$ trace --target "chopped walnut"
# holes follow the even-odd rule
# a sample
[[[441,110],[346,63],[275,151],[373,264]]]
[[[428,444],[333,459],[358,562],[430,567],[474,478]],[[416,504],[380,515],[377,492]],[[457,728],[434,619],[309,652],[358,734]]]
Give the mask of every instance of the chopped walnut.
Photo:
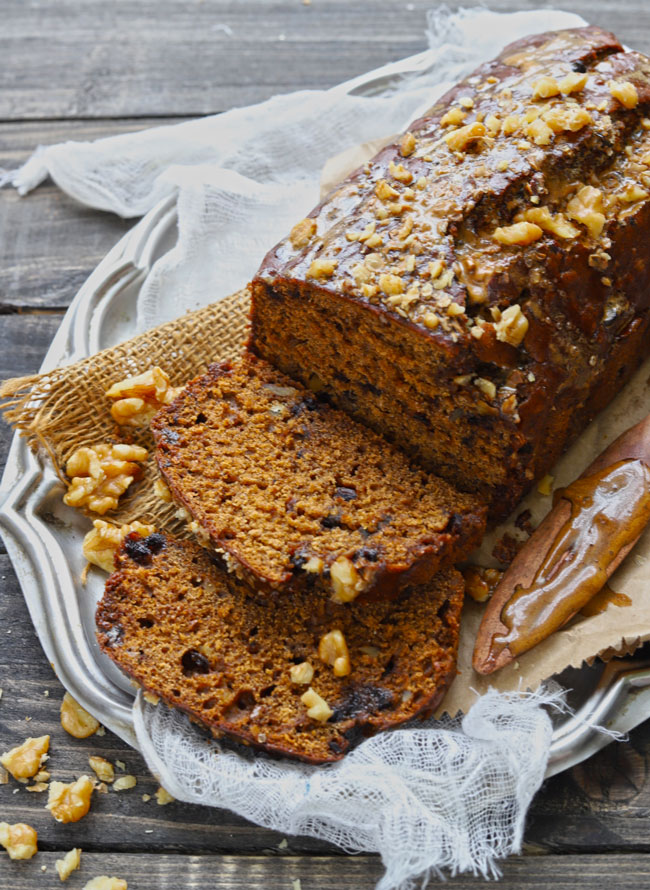
[[[140,428],[148,426],[155,413],[165,405],[170,404],[181,389],[171,387],[168,375],[157,365],[143,373],[113,384],[105,394],[113,403],[111,407],[111,415],[118,425]]]
[[[555,133],[565,131],[577,132],[588,124],[594,122],[591,114],[585,109],[577,105],[565,104],[567,105],[557,105],[550,108],[543,112],[542,118]]]
[[[462,572],[465,582],[465,590],[468,595],[477,602],[484,602],[488,600],[494,591],[501,578],[503,573],[496,569],[485,568],[480,566],[471,565],[464,568]]]
[[[539,239],[543,235],[543,231],[537,224],[526,222],[519,222],[506,227],[500,227],[496,228],[492,236],[495,241],[507,245],[518,245],[525,246]]]
[[[352,562],[346,556],[339,556],[330,567],[330,573],[333,589],[333,594],[332,598],[335,602],[342,603],[350,602],[356,598],[359,592],[358,588],[360,580],[357,572]]]
[[[324,258],[313,259],[306,276],[318,279],[332,277],[338,264],[336,260],[332,260]]]
[[[416,142],[415,138],[413,134],[408,131],[402,138],[400,146],[400,151],[403,157],[407,157],[411,155],[414,151],[416,147]]]
[[[582,91],[586,85],[588,77],[587,73],[571,72],[562,79],[559,83],[560,92],[566,95],[576,92]]]
[[[544,76],[532,84],[532,92],[533,98],[549,98],[558,95],[560,91],[560,87],[555,78],[548,76]]]
[[[95,773],[100,781],[111,784],[114,781],[115,775],[113,764],[111,762],[100,756],[89,756],[89,765]]]
[[[301,701],[308,709],[307,714],[310,718],[319,722],[326,722],[332,716],[333,711],[324,699],[311,687],[301,696]]]
[[[545,496],[548,496],[552,493],[552,489],[554,480],[554,476],[547,474],[538,482],[537,489],[539,493]]]
[[[608,84],[611,95],[627,109],[634,109],[638,104],[639,99],[637,90],[634,84],[628,81],[623,82],[611,81]]]
[[[73,871],[79,868],[82,850],[79,848],[74,848],[67,853],[66,853],[63,859],[56,860],[55,867],[61,882],[65,882],[69,878]]]
[[[392,176],[399,181],[405,184],[411,183],[414,175],[401,164],[395,164],[392,160],[389,164],[389,170]]]
[[[379,278],[379,286],[383,293],[387,295],[394,295],[403,293],[404,289],[404,281],[398,276],[391,273],[384,273]]]
[[[496,396],[496,386],[491,380],[479,377],[473,381],[473,385],[479,389],[488,399],[493,400]]]
[[[62,701],[60,712],[60,719],[62,727],[71,735],[76,738],[86,738],[95,733],[100,725],[98,721],[83,708],[79,704],[70,694],[66,692]]]
[[[290,675],[291,683],[298,685],[309,685],[314,677],[314,670],[312,666],[309,662],[305,661],[290,668]]]
[[[125,880],[114,877],[110,877],[104,875],[93,878],[85,884],[83,890],[128,890],[128,886]]]
[[[68,490],[63,499],[67,505],[75,507],[85,507],[94,512],[101,514],[117,507],[119,498],[142,472],[136,462],[143,461],[147,456],[147,450],[141,446],[122,444],[115,445],[101,444],[96,446],[79,448],[69,458],[66,465],[66,472],[70,479]]]
[[[451,132],[445,135],[444,139],[451,151],[458,151],[463,152],[470,143],[483,138],[487,132],[485,125],[479,122],[474,122]]]
[[[459,108],[455,107],[451,107],[442,117],[440,121],[440,126],[444,127],[449,126],[459,126],[466,118],[466,113]]]
[[[317,229],[317,221],[311,218],[305,218],[294,225],[290,232],[289,239],[294,249],[300,249],[306,246],[316,233]]]
[[[375,192],[378,198],[383,201],[392,201],[399,197],[399,192],[385,180],[381,179],[377,183],[375,187]]]
[[[638,201],[642,201],[648,198],[648,192],[637,185],[632,185],[617,196],[626,203],[633,203]]]
[[[488,115],[484,122],[488,132],[493,137],[498,135],[500,131],[502,126],[501,121],[499,117],[493,114]]]
[[[113,791],[119,792],[124,790],[128,790],[136,786],[137,780],[135,776],[131,775],[120,776],[113,784]]]
[[[428,328],[432,330],[436,329],[440,324],[440,317],[433,312],[429,310],[430,311],[426,311],[422,317],[422,321],[424,325]]]
[[[500,319],[494,324],[497,339],[516,347],[521,344],[528,330],[529,324],[528,320],[517,303],[505,309],[501,315]]]
[[[11,825],[6,822],[0,822],[0,844],[5,848],[11,860],[23,860],[32,858],[38,851],[37,844],[37,833],[35,829],[24,823],[16,823]]]
[[[155,793],[156,800],[159,806],[163,806],[175,801],[175,799],[164,787],[160,786]]]
[[[601,190],[590,186],[583,186],[567,204],[566,212],[569,217],[585,225],[592,237],[597,238],[601,233],[605,223],[603,196]]]
[[[537,145],[541,146],[548,145],[552,140],[554,136],[553,131],[547,123],[540,118],[526,125],[524,129],[525,135]]]
[[[94,528],[86,534],[83,540],[83,554],[88,562],[110,573],[114,568],[114,558],[116,553],[127,535],[135,531],[143,537],[153,534],[155,527],[150,525],[146,525],[138,521],[120,526],[115,526],[105,521],[98,519],[93,521]]]
[[[553,215],[547,206],[529,208],[520,215],[523,220],[537,225],[545,231],[562,238],[569,239],[577,237],[580,233],[578,229],[569,223],[567,219],[560,213]]]
[[[505,135],[512,135],[518,130],[521,125],[521,119],[516,115],[507,115],[503,122],[502,126],[502,130]]]
[[[327,633],[321,638],[318,651],[319,657],[323,662],[333,667],[334,676],[340,677],[347,676],[351,671],[349,654],[345,638],[343,634],[340,630],[334,630]]]
[[[94,782],[89,776],[83,775],[74,782],[68,784],[55,781],[50,784],[47,807],[58,822],[66,823],[77,822],[88,813],[94,788]]]
[[[0,762],[15,779],[26,779],[35,776],[46,759],[50,741],[50,735],[33,738],[31,737],[20,745],[0,756]]]

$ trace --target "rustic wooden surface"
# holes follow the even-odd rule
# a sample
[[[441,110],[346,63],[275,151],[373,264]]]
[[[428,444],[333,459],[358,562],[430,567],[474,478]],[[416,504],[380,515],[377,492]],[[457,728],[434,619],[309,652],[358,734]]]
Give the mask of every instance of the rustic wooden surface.
[[[0,0],[0,167],[16,167],[38,143],[90,139],[258,101],[278,91],[325,86],[424,48],[426,2],[382,0],[285,0],[271,3],[264,0]],[[298,878],[302,888],[372,888],[383,872],[377,856],[348,857],[314,840],[282,837],[227,813],[174,802],[164,807],[141,799],[158,787],[138,755],[109,733],[80,742],[63,732],[57,719],[62,690],[39,646],[7,555],[0,548],[0,752],[32,735],[52,734],[52,777],[66,781],[87,770],[90,753],[121,761],[139,780],[134,790],[96,796],[90,816],[75,825],[58,825],[44,809],[45,798],[11,782],[0,786],[0,821],[26,821],[38,829],[40,854],[29,862],[11,862],[0,854],[0,887],[21,890],[60,886],[53,865],[58,855],[74,846],[83,847],[82,868],[67,885],[75,889],[96,874],[118,875],[140,890],[259,888],[290,890]],[[504,864],[503,888],[650,887],[650,723],[635,730],[626,744],[614,744],[584,764],[547,782],[534,802],[527,824],[525,854]],[[69,302],[95,265],[131,223],[75,204],[48,182],[24,200],[8,189],[0,192],[0,379],[36,370]],[[650,53],[650,5],[644,0],[621,0],[609,5],[579,0],[559,4],[611,29],[632,46]],[[498,10],[539,7],[539,0],[492,0]],[[11,434],[0,426],[0,455],[5,456]],[[461,876],[451,885],[466,888],[484,882]]]

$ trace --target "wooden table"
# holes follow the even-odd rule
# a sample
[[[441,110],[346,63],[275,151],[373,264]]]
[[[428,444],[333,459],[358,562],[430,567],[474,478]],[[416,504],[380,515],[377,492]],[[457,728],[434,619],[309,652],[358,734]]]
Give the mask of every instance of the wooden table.
[[[182,0],[0,0],[0,167],[17,167],[37,144],[74,139],[85,140],[226,109],[302,87],[321,88],[424,48],[426,0],[405,3],[388,0]],[[163,807],[141,798],[158,787],[138,755],[109,733],[78,742],[61,729],[58,716],[63,691],[41,651],[7,555],[0,548],[0,752],[31,736],[51,733],[52,777],[67,781],[88,770],[89,754],[122,761],[139,782],[133,791],[95,795],[90,815],[75,825],[60,825],[44,810],[45,794],[31,794],[13,782],[0,787],[0,821],[25,821],[38,829],[40,853],[28,862],[12,862],[0,854],[0,887],[22,890],[59,886],[54,860],[75,845],[83,848],[82,867],[66,886],[77,888],[97,874],[118,875],[138,890],[176,890],[180,888],[287,888],[300,878],[302,888],[371,889],[383,871],[378,856],[349,857],[321,843],[262,830],[228,813],[175,802]],[[524,856],[504,863],[503,887],[609,888],[650,887],[650,726],[636,729],[627,744],[613,744],[588,762],[544,784],[528,818]],[[0,192],[0,378],[36,371],[71,299],[95,265],[132,223],[77,205],[48,183],[23,200],[10,189]],[[612,29],[633,47],[650,53],[650,6],[646,0],[619,0],[609,5],[579,0],[560,4]],[[491,0],[498,10],[540,6],[533,0]],[[0,447],[5,455],[11,432],[1,426]],[[475,886],[481,880],[460,876],[453,886]]]

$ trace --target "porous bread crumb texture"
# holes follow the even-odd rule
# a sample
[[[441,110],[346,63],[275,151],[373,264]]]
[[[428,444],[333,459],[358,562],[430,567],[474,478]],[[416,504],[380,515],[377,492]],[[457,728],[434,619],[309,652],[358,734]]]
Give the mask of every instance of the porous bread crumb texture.
[[[319,580],[340,601],[394,594],[404,585],[431,578],[440,567],[455,561],[474,547],[483,531],[484,508],[475,497],[457,493],[446,483],[410,465],[403,453],[262,361],[247,356],[234,366],[214,365],[206,375],[192,382],[170,406],[159,412],[151,423],[160,470],[177,503],[186,509],[214,546],[225,552],[228,566],[252,582],[262,582],[270,588],[311,587]]]
[[[268,254],[253,284],[252,350],[401,445],[426,466],[462,488],[484,493],[495,517],[507,513],[536,479],[545,473],[573,437],[620,389],[647,351],[650,228],[650,61],[639,53],[625,52],[614,36],[596,27],[535,35],[510,46],[443,97],[423,119],[410,126],[407,155],[399,138],[333,191],[309,216],[314,223],[308,242],[299,248],[284,240]],[[336,267],[328,279],[309,278],[310,266],[336,259]],[[499,319],[517,311],[517,335],[504,337]]]
[[[395,726],[437,706],[454,677],[463,590],[462,578],[454,569],[440,573],[430,584],[403,593],[397,601],[337,606],[323,593],[309,592],[271,601],[251,599],[247,588],[233,576],[216,567],[209,553],[194,543],[157,535],[144,539],[128,537],[118,557],[118,570],[109,578],[96,615],[100,648],[140,685],[220,735],[271,752],[317,764],[339,759],[365,736]],[[291,668],[307,661],[314,667],[310,685],[334,712],[326,722],[311,719],[301,698],[306,687],[292,682]],[[351,667],[350,675],[337,678],[331,666],[318,659],[319,642],[326,633],[339,629],[346,641]]]

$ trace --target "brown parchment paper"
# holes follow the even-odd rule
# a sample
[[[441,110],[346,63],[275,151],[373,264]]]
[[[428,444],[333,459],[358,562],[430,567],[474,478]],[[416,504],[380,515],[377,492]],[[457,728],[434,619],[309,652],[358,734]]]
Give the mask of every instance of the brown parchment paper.
[[[104,391],[113,383],[158,364],[168,372],[175,386],[204,371],[210,362],[237,357],[246,340],[249,296],[245,289],[213,305],[184,316],[80,362],[44,374],[6,381],[0,389],[6,419],[27,438],[32,446],[46,452],[63,480],[66,460],[75,448],[100,442],[132,439],[147,447],[154,446],[148,431],[121,431],[112,421]],[[486,678],[475,673],[471,666],[472,649],[483,606],[468,600],[464,610],[459,653],[459,673],[439,712],[466,712],[479,694],[492,687],[502,691],[531,688],[569,666],[578,667],[600,655],[627,654],[650,638],[650,526],[609,583],[612,589],[631,598],[629,607],[610,605],[606,611],[591,618],[579,617],[519,660]],[[554,487],[568,485],[616,436],[650,412],[650,358],[614,402],[596,419],[554,468]],[[185,527],[174,515],[174,508],[155,498],[151,487],[157,473],[151,456],[146,462],[144,476],[121,501],[118,509],[103,518],[118,523],[139,519],[176,534],[187,534]],[[552,498],[533,491],[519,506],[511,519],[491,532],[469,561],[485,566],[496,565],[491,555],[495,544],[506,530],[521,540],[524,536],[513,523],[520,511],[530,509],[534,527],[552,506]],[[324,191],[366,160],[390,139],[368,144],[333,158],[324,169]]]

